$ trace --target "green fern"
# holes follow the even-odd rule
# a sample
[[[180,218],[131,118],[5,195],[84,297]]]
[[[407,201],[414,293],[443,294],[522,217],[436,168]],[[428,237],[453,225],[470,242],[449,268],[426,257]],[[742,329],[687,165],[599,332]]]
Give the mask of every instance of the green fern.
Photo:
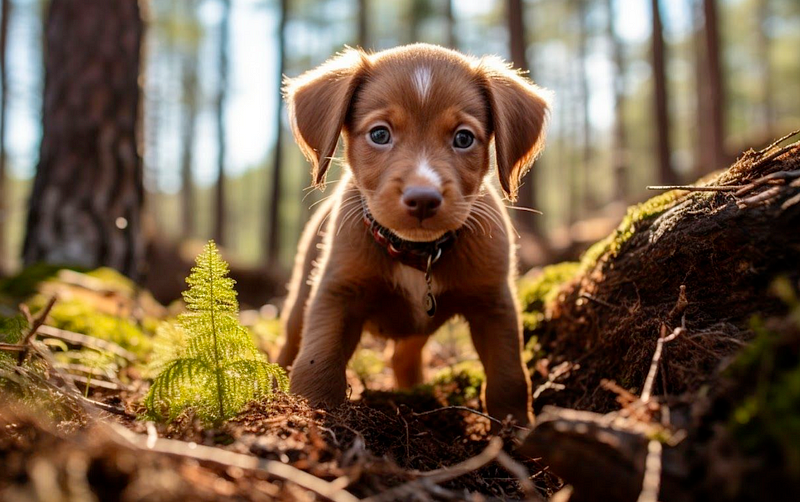
[[[178,323],[183,333],[184,346],[177,353],[178,357],[164,363],[145,400],[149,414],[154,418],[172,420],[186,408],[193,408],[200,418],[212,422],[218,422],[234,416],[248,401],[270,395],[274,387],[283,390],[288,389],[288,380],[285,373],[279,366],[269,363],[258,350],[247,330],[238,323],[238,306],[233,280],[228,277],[228,265],[221,257],[214,242],[210,241],[198,258],[187,281],[189,288],[183,295],[189,312],[179,315]]]

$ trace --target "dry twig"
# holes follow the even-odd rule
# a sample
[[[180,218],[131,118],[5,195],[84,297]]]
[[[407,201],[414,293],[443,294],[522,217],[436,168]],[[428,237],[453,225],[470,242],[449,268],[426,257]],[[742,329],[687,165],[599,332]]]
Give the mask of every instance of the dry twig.
[[[663,345],[673,340],[683,333],[684,329],[683,327],[678,327],[668,336],[666,336],[666,326],[662,325],[661,335],[657,341],[656,347],[652,358],[650,367],[648,372],[640,399],[644,403],[649,402],[651,396],[653,384],[656,376],[663,349]]]
[[[636,502],[657,502],[660,488],[660,482],[662,466],[662,444],[657,440],[650,440],[648,444],[648,450],[645,462],[645,470],[642,483],[642,489]]]
[[[248,470],[262,471],[274,477],[293,483],[326,499],[336,502],[357,502],[358,498],[346,491],[324,480],[282,462],[262,459],[217,448],[176,440],[153,437],[153,433],[146,435],[137,434],[117,424],[110,424],[111,429],[124,444],[140,449],[215,464],[226,467],[236,467]]]
[[[567,502],[570,500],[573,490],[572,486],[567,485],[554,494],[550,499],[550,502]]]
[[[27,358],[31,341],[45,321],[56,301],[56,297],[53,296],[36,319],[33,318],[26,304],[20,304],[20,309],[31,327],[29,331],[20,343],[23,349],[18,355],[17,365],[20,366]]]
[[[502,427],[505,423],[489,415],[465,406],[446,406],[423,412],[415,412],[411,415],[418,416],[422,416],[439,412],[453,410],[469,412],[485,418],[492,422],[496,423]],[[529,430],[528,428],[514,424],[513,427],[524,430]]]
[[[14,343],[10,343],[0,342],[0,351],[15,352],[20,352],[24,351],[24,347],[18,344]]]
[[[51,326],[44,325],[39,327],[38,332],[44,336],[61,340],[65,342],[90,348],[100,351],[105,351],[128,361],[136,361],[136,355],[128,351],[117,344],[106,340],[69,331],[56,328]]]
[[[497,454],[497,462],[504,468],[516,477],[527,500],[532,501],[541,501],[542,499],[529,477],[529,473],[525,467],[514,459],[508,454],[502,450]]]
[[[684,185],[658,185],[656,186],[647,186],[646,189],[649,190],[665,191],[674,190],[680,190],[692,192],[729,192],[738,190],[743,188],[747,185],[715,186],[706,186]]]

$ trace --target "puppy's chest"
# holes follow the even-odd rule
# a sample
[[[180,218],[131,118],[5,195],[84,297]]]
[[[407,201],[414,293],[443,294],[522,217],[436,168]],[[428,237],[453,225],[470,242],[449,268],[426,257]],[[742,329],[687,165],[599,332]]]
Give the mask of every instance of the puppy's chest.
[[[387,336],[403,336],[429,333],[436,329],[442,322],[442,316],[438,315],[434,318],[429,317],[425,311],[424,304],[424,298],[427,292],[427,286],[424,273],[416,269],[403,265],[397,265],[394,269],[392,274],[383,285],[385,294],[377,294],[366,300],[373,303],[371,310],[374,314],[368,322],[370,331]],[[431,291],[436,298],[438,306],[437,311],[443,313],[447,308],[448,299],[442,284],[434,278],[431,285]]]
[[[391,279],[391,284],[395,290],[399,292],[410,302],[422,305],[422,300],[427,291],[427,285],[424,273],[414,268],[403,265],[397,265],[394,269]],[[434,295],[440,294],[443,289],[440,282],[433,278],[431,284],[431,288]]]

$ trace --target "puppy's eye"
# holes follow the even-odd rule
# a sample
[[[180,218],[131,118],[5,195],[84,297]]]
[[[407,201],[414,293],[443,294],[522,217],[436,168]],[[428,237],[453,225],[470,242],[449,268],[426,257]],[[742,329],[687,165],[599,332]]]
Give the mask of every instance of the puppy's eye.
[[[454,137],[453,144],[454,148],[464,149],[468,148],[472,145],[474,141],[474,137],[473,133],[465,129],[457,131]]]
[[[373,128],[369,132],[369,139],[374,143],[378,145],[384,145],[388,144],[391,140],[391,134],[388,128],[384,126],[378,126]]]

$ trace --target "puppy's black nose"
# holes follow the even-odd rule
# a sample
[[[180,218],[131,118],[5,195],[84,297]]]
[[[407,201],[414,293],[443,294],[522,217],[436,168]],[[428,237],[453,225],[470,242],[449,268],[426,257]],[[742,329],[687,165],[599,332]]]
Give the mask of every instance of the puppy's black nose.
[[[441,204],[443,199],[441,194],[437,189],[429,187],[409,187],[402,194],[401,201],[409,215],[419,219],[420,222],[435,215]]]

